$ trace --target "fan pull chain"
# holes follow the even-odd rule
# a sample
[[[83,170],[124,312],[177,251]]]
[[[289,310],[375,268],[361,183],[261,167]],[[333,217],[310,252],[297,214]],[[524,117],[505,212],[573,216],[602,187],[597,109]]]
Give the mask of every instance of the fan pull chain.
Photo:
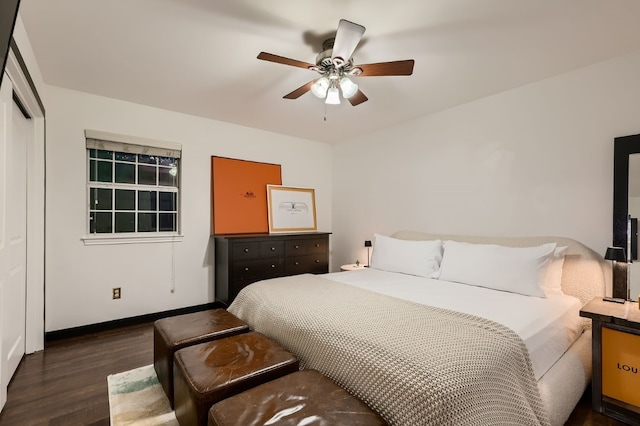
[[[326,123],[327,119],[327,104],[325,103],[323,103],[324,107],[324,120]]]

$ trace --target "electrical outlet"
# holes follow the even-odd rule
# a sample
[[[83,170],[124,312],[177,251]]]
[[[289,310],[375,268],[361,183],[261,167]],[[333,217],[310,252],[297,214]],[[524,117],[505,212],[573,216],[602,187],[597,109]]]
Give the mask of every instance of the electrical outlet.
[[[120,299],[121,297],[121,288],[119,287],[117,287],[112,289],[112,298],[115,299]]]

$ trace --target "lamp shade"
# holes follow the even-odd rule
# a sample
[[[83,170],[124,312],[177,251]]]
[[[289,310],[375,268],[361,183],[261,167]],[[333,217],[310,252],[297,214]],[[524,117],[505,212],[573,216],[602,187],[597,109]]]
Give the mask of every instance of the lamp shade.
[[[372,241],[370,240],[365,240],[364,243],[364,247],[372,247]]]
[[[624,262],[626,261],[626,257],[624,248],[620,247],[608,247],[605,254],[604,258],[607,260],[612,260],[620,262]]]
[[[343,77],[340,81],[339,85],[342,91],[342,93],[345,98],[349,98],[353,96],[358,90],[358,85],[353,82],[348,78],[347,77]]]
[[[340,104],[340,99],[339,92],[338,88],[334,87],[330,87],[327,92],[327,94],[325,102],[327,104],[336,105]]]
[[[316,96],[320,98],[325,98],[327,91],[329,87],[329,81],[327,77],[321,77],[321,78],[317,80],[312,84],[311,89],[312,93]]]

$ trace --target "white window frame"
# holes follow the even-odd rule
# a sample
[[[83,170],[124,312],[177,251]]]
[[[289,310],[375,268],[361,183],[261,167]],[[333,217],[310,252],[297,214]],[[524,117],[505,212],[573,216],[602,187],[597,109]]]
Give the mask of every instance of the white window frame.
[[[173,242],[182,240],[181,227],[181,210],[182,200],[180,183],[182,148],[180,144],[92,130],[85,130],[86,148],[86,195],[87,199],[85,212],[86,216],[85,234],[81,239],[85,245],[147,243]],[[177,193],[176,218],[177,218],[176,231],[163,231],[120,233],[90,233],[90,195],[91,188],[103,188],[115,190],[120,189],[141,191],[145,190]],[[89,173],[91,160],[89,152],[92,149],[178,158],[178,181],[177,186],[168,186],[116,183],[107,183],[91,181]],[[136,214],[138,211],[138,200],[136,196]],[[111,161],[114,165],[116,161],[114,157]],[[155,167],[161,168],[160,164]],[[156,199],[157,204],[160,199]]]

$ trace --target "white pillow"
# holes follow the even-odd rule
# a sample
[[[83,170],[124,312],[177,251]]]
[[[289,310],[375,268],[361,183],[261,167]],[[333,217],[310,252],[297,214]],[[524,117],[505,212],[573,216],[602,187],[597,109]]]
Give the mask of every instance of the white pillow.
[[[376,269],[413,275],[424,277],[430,277],[432,273],[438,270],[442,257],[442,240],[427,241],[419,240],[406,240],[398,239],[382,235],[374,234],[375,239],[371,262],[371,267]]]
[[[562,272],[565,258],[564,253],[567,249],[566,245],[561,247],[556,247],[550,264],[547,271],[543,285],[543,289],[547,298],[551,295],[560,295],[564,294],[561,288]]]
[[[556,247],[555,243],[544,244],[540,246],[520,248],[495,245],[475,244],[460,242],[444,241],[444,252],[440,270],[431,276],[442,280],[456,282],[537,297],[546,297],[543,286],[548,267],[550,263]]]

